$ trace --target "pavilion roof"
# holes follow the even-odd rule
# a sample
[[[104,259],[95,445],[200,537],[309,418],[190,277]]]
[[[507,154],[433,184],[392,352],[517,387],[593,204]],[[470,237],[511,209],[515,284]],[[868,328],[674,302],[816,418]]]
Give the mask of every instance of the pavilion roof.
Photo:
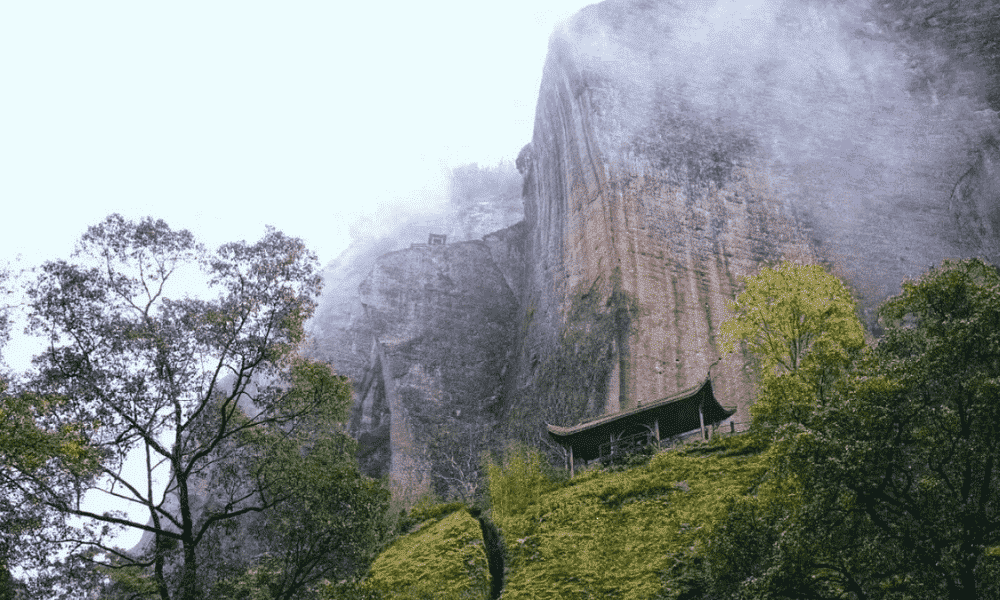
[[[714,395],[710,377],[702,382],[671,396],[640,405],[636,408],[607,415],[569,427],[546,424],[550,437],[561,444],[574,446],[581,457],[597,452],[597,445],[608,441],[610,434],[617,434],[634,425],[646,425],[658,419],[661,440],[700,428],[699,404],[703,413],[705,424],[720,422],[735,413],[735,409],[728,409],[720,405]]]

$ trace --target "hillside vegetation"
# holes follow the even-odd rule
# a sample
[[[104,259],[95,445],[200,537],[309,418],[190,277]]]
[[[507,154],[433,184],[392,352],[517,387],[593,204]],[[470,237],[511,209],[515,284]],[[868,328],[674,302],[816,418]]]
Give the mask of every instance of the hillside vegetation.
[[[669,572],[680,556],[692,550],[724,512],[728,498],[751,493],[765,471],[761,455],[748,450],[742,436],[710,442],[699,442],[677,450],[660,452],[641,464],[592,470],[562,483],[545,478],[540,486],[525,486],[519,477],[520,502],[500,508],[495,499],[491,517],[500,528],[506,551],[506,581],[504,599],[589,598],[672,598]],[[446,506],[454,512],[425,520],[418,529],[398,539],[375,560],[364,587],[395,598],[489,598],[489,577],[479,527],[460,503]]]
[[[736,318],[722,327],[730,348],[744,343],[762,360],[761,397],[751,410],[753,422],[748,434],[628,458],[625,465],[611,465],[566,481],[544,469],[540,451],[510,447],[499,465],[487,456],[489,516],[502,533],[504,553],[484,534],[487,562],[492,574],[505,554],[503,598],[823,599],[1000,599],[1000,329],[1000,269],[976,259],[945,262],[901,286],[903,291],[879,307],[885,334],[876,342],[864,343],[850,292],[827,271],[812,266],[787,264],[761,269],[732,305]],[[439,550],[403,553],[412,536],[404,537],[376,560],[364,588],[376,596],[403,598],[443,597],[430,589],[459,598],[497,598],[476,566],[472,521],[458,515],[426,527]],[[483,533],[492,532],[490,520],[479,520]],[[446,534],[448,526],[464,534]]]

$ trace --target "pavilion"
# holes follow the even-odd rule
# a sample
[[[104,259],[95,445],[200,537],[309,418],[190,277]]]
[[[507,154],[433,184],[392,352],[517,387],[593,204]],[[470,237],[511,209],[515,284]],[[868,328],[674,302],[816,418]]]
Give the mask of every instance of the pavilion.
[[[567,450],[571,478],[574,474],[574,459],[590,461],[654,443],[659,447],[661,440],[676,438],[700,428],[702,439],[706,439],[706,424],[717,424],[732,416],[737,410],[725,408],[719,404],[713,393],[711,378],[707,378],[702,383],[669,397],[643,404],[636,408],[608,415],[570,427],[563,427],[547,424],[549,436]]]

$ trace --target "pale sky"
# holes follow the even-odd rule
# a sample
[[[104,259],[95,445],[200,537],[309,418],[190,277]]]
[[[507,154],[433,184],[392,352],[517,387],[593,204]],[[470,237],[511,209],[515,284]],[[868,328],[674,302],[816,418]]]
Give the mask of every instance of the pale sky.
[[[20,253],[29,264],[68,256],[83,230],[114,211],[135,218],[150,215],[191,231],[212,247],[228,241],[259,239],[266,223],[306,241],[325,265],[346,246],[347,227],[355,218],[406,203],[426,204],[444,196],[446,170],[465,163],[493,164],[502,159],[512,160],[531,136],[536,99],[549,36],[556,24],[589,3],[584,0],[479,2],[438,0],[342,3],[328,1],[182,1],[170,2],[70,1],[0,2],[0,196],[6,226],[0,240],[0,257],[8,259]]]
[[[583,0],[511,0],[489,3],[450,0],[369,2],[273,1],[29,1],[0,0],[0,199],[4,226],[0,241],[0,266],[21,254],[20,267],[68,257],[84,229],[114,212],[136,219],[149,215],[190,231],[212,248],[229,241],[259,239],[268,224],[305,241],[325,265],[347,247],[349,225],[357,219],[444,200],[448,169],[472,162],[488,165],[513,158],[531,138],[536,100],[549,36],[557,24],[590,2]],[[41,347],[17,336],[5,350],[8,365],[20,371]],[[136,533],[119,539],[125,547],[139,540]],[[88,495],[96,507],[107,501]]]

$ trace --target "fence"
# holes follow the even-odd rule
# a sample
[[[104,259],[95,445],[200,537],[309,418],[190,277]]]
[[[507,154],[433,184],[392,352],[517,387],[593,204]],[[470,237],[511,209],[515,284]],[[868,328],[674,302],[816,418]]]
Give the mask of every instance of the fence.
[[[641,432],[599,445],[599,461],[613,460],[618,457],[639,451],[651,444],[656,444],[652,432]],[[726,437],[745,432],[750,428],[750,422],[737,422],[731,421],[724,425],[712,425],[705,428],[709,439],[717,437]],[[660,444],[660,449],[670,449],[680,446],[694,438],[701,438],[701,430],[696,430],[687,434],[661,439]]]
[[[711,437],[719,436],[721,437],[725,437],[745,432],[749,429],[751,424],[748,422],[737,422],[731,421],[727,424],[719,427],[713,426],[712,428]]]

